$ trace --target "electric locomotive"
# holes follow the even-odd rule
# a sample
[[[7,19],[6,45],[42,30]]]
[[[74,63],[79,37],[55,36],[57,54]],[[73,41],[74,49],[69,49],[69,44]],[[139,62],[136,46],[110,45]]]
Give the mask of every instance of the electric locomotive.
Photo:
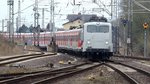
[[[112,56],[113,52],[112,34],[112,27],[111,23],[105,22],[88,22],[84,24],[83,28],[79,29],[70,30],[66,31],[59,31],[55,33],[56,35],[56,43],[60,51],[69,52],[73,52],[82,54],[87,57],[91,59],[109,59],[110,56]]]
[[[87,22],[85,23],[84,23],[83,27],[79,29],[75,29],[66,31],[56,31],[55,34],[56,45],[57,45],[59,51],[69,52],[74,53],[80,54],[80,55],[88,57],[90,59],[109,59],[109,57],[113,55],[113,44],[112,37],[113,39],[112,32],[113,32],[111,23],[107,22]],[[24,34],[14,34],[14,38],[17,39],[19,39],[20,38],[22,42],[26,42],[31,45],[37,44],[37,40],[34,39],[34,37],[33,33],[28,33]],[[39,46],[45,46],[45,47],[49,45],[51,40],[50,41],[51,37],[52,37],[50,32],[42,32],[44,33],[40,33],[39,42]],[[7,38],[8,38],[8,34],[2,34]]]

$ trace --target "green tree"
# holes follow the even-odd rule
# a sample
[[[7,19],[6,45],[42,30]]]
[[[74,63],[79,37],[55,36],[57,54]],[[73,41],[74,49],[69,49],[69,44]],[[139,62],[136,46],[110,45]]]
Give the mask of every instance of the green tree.
[[[18,33],[30,33],[30,31],[28,27],[24,24],[19,28]]]
[[[33,32],[34,28],[32,24],[29,28],[30,32],[34,33]]]

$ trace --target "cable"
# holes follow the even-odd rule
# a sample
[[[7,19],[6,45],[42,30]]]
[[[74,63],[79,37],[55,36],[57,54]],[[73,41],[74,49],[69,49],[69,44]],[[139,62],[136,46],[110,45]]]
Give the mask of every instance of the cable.
[[[110,11],[107,9],[105,4],[101,1],[100,2],[103,6],[107,14],[108,13],[110,15],[111,15]],[[96,3],[97,5],[99,4],[97,3]],[[100,5],[99,6],[100,8]]]
[[[68,4],[67,2],[66,9],[69,5],[69,0],[68,0]]]
[[[150,9],[149,9],[143,5],[138,2],[134,0],[132,1],[136,2],[134,3],[141,7],[150,12]]]
[[[74,4],[70,1],[69,3],[73,6]]]
[[[33,4],[21,10],[21,12],[24,11],[29,8],[35,5],[36,4]],[[43,1],[45,0],[41,0],[37,3],[41,3],[39,2]],[[15,13],[13,14],[15,15],[19,13],[17,12]]]

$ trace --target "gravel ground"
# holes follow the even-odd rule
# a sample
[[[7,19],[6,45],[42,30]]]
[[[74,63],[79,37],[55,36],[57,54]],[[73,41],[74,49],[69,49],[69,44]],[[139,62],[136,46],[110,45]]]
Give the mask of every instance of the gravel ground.
[[[116,58],[117,59],[113,58],[113,60],[125,63],[126,64],[134,66],[140,68],[144,70],[146,70],[150,72],[150,62],[148,61],[144,61],[138,60],[128,59]]]
[[[118,60],[125,64],[133,66],[139,68],[143,70],[145,70],[149,72],[150,72],[150,63],[149,65],[150,62],[146,61],[137,60],[125,59],[126,60],[119,58],[115,59],[115,60],[119,61]],[[128,73],[126,74],[128,74],[132,77],[137,81],[140,83],[138,84],[150,84],[150,77],[147,76],[142,74],[143,73],[135,72],[130,73],[132,72]],[[114,59],[114,58],[113,57],[113,59]]]
[[[140,73],[136,72],[137,73],[127,73],[138,82],[140,83],[138,84],[150,84],[150,77],[144,75]]]
[[[141,64],[146,66],[150,67],[150,61],[135,61],[135,63]]]
[[[56,56],[57,55],[53,56],[45,57],[42,58],[31,60],[23,62],[11,64],[12,65],[8,65],[5,67],[0,67],[0,74],[11,73],[17,73],[21,72],[19,73],[24,72],[24,73],[27,72],[31,72],[45,70],[51,69],[49,66],[50,63],[53,63],[54,64],[54,68],[57,68],[65,66],[69,66],[69,64],[67,64],[68,62],[68,60],[74,61],[75,60],[74,57],[72,57],[65,55],[58,55]],[[66,64],[60,64],[59,61],[63,61],[64,63],[66,62]]]
[[[140,84],[150,84],[150,77],[144,75],[140,73],[129,73],[130,75],[131,76],[137,80]],[[127,62],[129,63],[125,63],[129,65],[129,64],[135,67],[137,67],[143,70],[145,70],[149,72],[150,72],[150,67],[149,67],[145,65],[134,62]]]
[[[141,73],[140,73],[133,69],[126,67],[125,67],[121,65],[115,64],[110,64],[122,71],[126,73],[131,77],[133,78],[138,82],[140,83],[138,84],[149,84],[150,83],[150,79],[149,81],[150,77],[147,76]]]
[[[131,65],[135,67],[137,67],[141,69],[146,70],[150,72],[150,67],[144,65],[134,62],[123,62],[126,64]]]
[[[89,70],[80,74],[74,75],[73,76],[69,78],[65,78],[64,80],[57,80],[52,84],[129,84],[128,82],[124,80],[124,78],[117,73],[111,70],[108,69],[110,68],[103,66],[99,67],[98,67],[92,70]],[[92,77],[95,79],[90,79],[90,77]]]
[[[33,67],[31,68],[36,67],[44,67],[48,65],[46,64],[53,63],[54,65],[54,67],[58,67],[62,65],[59,64],[59,61],[67,62],[69,60],[73,61],[74,60],[73,57],[72,57],[65,55],[52,55],[54,56],[45,57],[36,59],[23,62],[19,63],[19,64],[24,66],[27,67]],[[17,64],[18,64],[18,63],[17,62]]]

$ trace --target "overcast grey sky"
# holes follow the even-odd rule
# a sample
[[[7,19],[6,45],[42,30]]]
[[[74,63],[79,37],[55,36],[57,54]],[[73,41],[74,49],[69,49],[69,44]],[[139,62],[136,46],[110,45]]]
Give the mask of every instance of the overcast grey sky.
[[[82,3],[82,5],[80,7],[76,6],[72,6],[72,4],[73,0],[54,0],[56,4],[55,7],[55,12],[56,14],[60,13],[58,14],[64,14],[62,15],[56,15],[55,18],[55,23],[56,27],[62,27],[62,24],[66,22],[67,22],[66,17],[67,14],[74,14],[72,13],[77,14],[78,12],[82,12],[83,8],[88,11],[84,12],[87,14],[91,14],[92,13],[97,14],[101,16],[101,14],[97,12],[91,12],[92,8],[98,8],[98,5],[97,5],[93,3],[92,4],[92,0],[76,0],[76,3]],[[34,19],[33,18],[33,6],[29,8],[24,11],[22,11],[22,24],[24,24],[28,26],[31,26],[29,25],[33,24]],[[0,19],[0,31],[1,29],[1,20],[4,19],[8,19],[8,9],[7,0],[0,0],[0,12],[1,10]],[[35,0],[21,0],[21,9],[23,9],[33,4]],[[49,5],[49,1],[51,0],[38,0],[40,1],[39,6],[39,8],[46,8],[48,9],[46,10],[49,10],[49,6],[42,6],[45,5]],[[49,21],[50,20],[49,18],[50,14],[49,12],[45,12],[45,27],[46,25]],[[14,9],[16,13],[18,9],[18,0],[14,0],[15,4]],[[40,17],[40,20],[39,21],[41,26],[42,21],[41,20],[41,16]],[[39,9],[39,10],[40,16],[42,13],[42,11]],[[18,15],[15,15],[15,19],[17,16]],[[104,0],[105,1],[104,3],[108,2]]]

